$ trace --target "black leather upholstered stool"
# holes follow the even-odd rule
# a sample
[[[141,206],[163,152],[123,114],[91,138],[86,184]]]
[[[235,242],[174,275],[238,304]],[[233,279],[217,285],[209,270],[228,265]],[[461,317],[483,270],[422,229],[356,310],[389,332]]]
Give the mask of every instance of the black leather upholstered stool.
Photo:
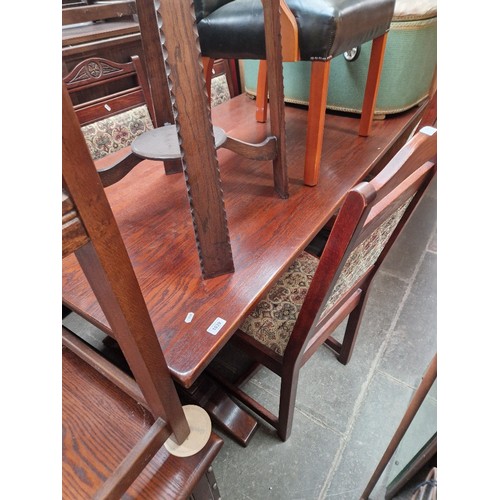
[[[312,61],[306,148],[304,183],[312,186],[318,183],[330,65],[331,58],[373,40],[372,49],[366,85],[359,134],[363,136],[369,135],[375,107],[387,35],[393,15],[395,0],[285,0],[281,0],[281,33],[284,61]],[[229,59],[261,59],[257,97],[257,121],[266,121],[267,96],[264,25],[262,0],[194,0],[202,55],[210,61],[218,58]],[[211,63],[205,60],[205,74],[209,85]]]

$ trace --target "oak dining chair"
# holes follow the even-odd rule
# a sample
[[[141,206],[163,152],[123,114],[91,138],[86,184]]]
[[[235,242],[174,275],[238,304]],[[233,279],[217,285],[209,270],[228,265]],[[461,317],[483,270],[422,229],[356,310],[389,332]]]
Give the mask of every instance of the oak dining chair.
[[[100,57],[90,57],[79,62],[62,80],[69,92],[87,144],[94,161],[131,144],[133,140],[141,134],[156,127],[156,120],[147,78],[140,57],[132,54],[129,62],[121,63]]]
[[[69,92],[88,147],[93,159],[97,160],[128,147],[141,136],[163,125],[156,115],[162,111],[155,109],[149,82],[141,58],[137,55],[132,55],[129,62],[123,63],[100,57],[90,57],[79,62],[63,79],[63,83]],[[98,172],[105,187],[119,181],[145,159],[129,148],[117,162]],[[177,154],[175,158],[162,160],[166,174],[180,173],[183,169]]]
[[[363,182],[352,188],[346,195],[334,223],[320,258],[303,251],[244,320],[230,342],[281,378],[278,416],[272,413],[213,367],[209,373],[226,387],[231,394],[276,429],[283,442],[290,437],[298,382],[301,368],[323,344],[331,348],[341,363],[347,364],[352,355],[372,280],[436,172],[437,130],[431,127],[423,127],[370,182]],[[332,334],[347,317],[347,323],[342,340],[333,339]]]

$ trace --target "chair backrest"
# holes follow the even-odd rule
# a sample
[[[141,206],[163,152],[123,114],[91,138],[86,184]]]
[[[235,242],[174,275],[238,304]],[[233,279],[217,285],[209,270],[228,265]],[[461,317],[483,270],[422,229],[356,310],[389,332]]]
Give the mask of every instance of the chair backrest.
[[[88,58],[77,64],[68,75],[64,76],[63,81],[72,97],[76,113],[93,159],[101,158],[112,152],[127,146],[140,134],[157,126],[148,81],[140,59],[137,55],[133,55],[130,62],[120,63],[99,57]],[[110,88],[115,89],[110,93]]]
[[[281,49],[283,61],[296,61],[300,59],[298,25],[294,15],[288,6],[286,0],[279,0],[279,16],[280,22],[279,27],[281,39]],[[233,1],[234,0],[194,0],[194,5],[196,21],[198,23],[221,7]],[[210,39],[210,26],[213,21],[209,21],[208,26],[200,30],[201,44],[203,53],[203,48],[207,42],[204,38]],[[237,20],[233,18],[235,12],[231,12],[225,21],[230,23]],[[269,5],[259,5],[260,11],[254,13],[256,14],[264,12],[265,8],[269,9]],[[252,47],[248,47],[250,53],[256,50]],[[222,19],[217,19],[215,23],[216,26]],[[264,22],[263,16],[261,21]],[[261,39],[258,43],[262,43]]]
[[[359,184],[347,193],[325,246],[284,354],[285,358],[304,355],[304,363],[317,346],[342,320],[356,305],[359,295],[366,291],[372,279],[436,172],[437,132],[433,127],[424,127],[411,139],[373,180]]]

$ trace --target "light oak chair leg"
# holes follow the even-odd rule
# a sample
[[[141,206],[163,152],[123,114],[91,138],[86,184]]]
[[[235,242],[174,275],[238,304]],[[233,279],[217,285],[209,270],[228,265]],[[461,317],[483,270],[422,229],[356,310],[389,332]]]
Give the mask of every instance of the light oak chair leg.
[[[307,123],[306,144],[304,176],[304,184],[310,186],[315,186],[318,182],[324,131],[325,117],[330,67],[330,60],[326,61],[313,61],[311,64],[311,75],[309,99],[309,106]]]
[[[207,57],[202,57],[203,71],[206,84],[206,89],[208,97],[208,101],[210,104],[211,100],[211,84],[212,72],[214,63],[214,59]]]
[[[267,60],[261,60],[259,63],[258,79],[257,83],[256,104],[256,120],[261,123],[265,123],[267,119],[268,93]]]
[[[376,103],[382,70],[386,44],[387,43],[388,31],[385,34],[373,40],[365,90],[359,130],[359,135],[365,137],[370,134]]]

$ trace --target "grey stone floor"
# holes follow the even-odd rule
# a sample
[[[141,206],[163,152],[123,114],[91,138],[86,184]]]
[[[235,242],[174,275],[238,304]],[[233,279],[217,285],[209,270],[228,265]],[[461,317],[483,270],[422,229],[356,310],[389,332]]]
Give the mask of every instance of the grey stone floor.
[[[341,365],[327,348],[322,347],[301,371],[293,430],[290,439],[283,444],[272,429],[263,421],[245,449],[219,431],[225,442],[214,463],[214,468],[223,500],[259,500],[264,499],[309,500],[317,499],[346,500],[359,499],[398,425],[427,366],[436,351],[436,267],[437,261],[436,212],[437,190],[434,181],[375,279],[353,356],[348,366]],[[434,385],[415,420],[370,497],[374,500],[384,499],[386,486],[414,454],[436,430],[437,393]],[[278,377],[262,368],[247,384],[246,390],[275,410],[278,396]],[[410,498],[411,493],[403,492],[396,498],[403,499]]]

